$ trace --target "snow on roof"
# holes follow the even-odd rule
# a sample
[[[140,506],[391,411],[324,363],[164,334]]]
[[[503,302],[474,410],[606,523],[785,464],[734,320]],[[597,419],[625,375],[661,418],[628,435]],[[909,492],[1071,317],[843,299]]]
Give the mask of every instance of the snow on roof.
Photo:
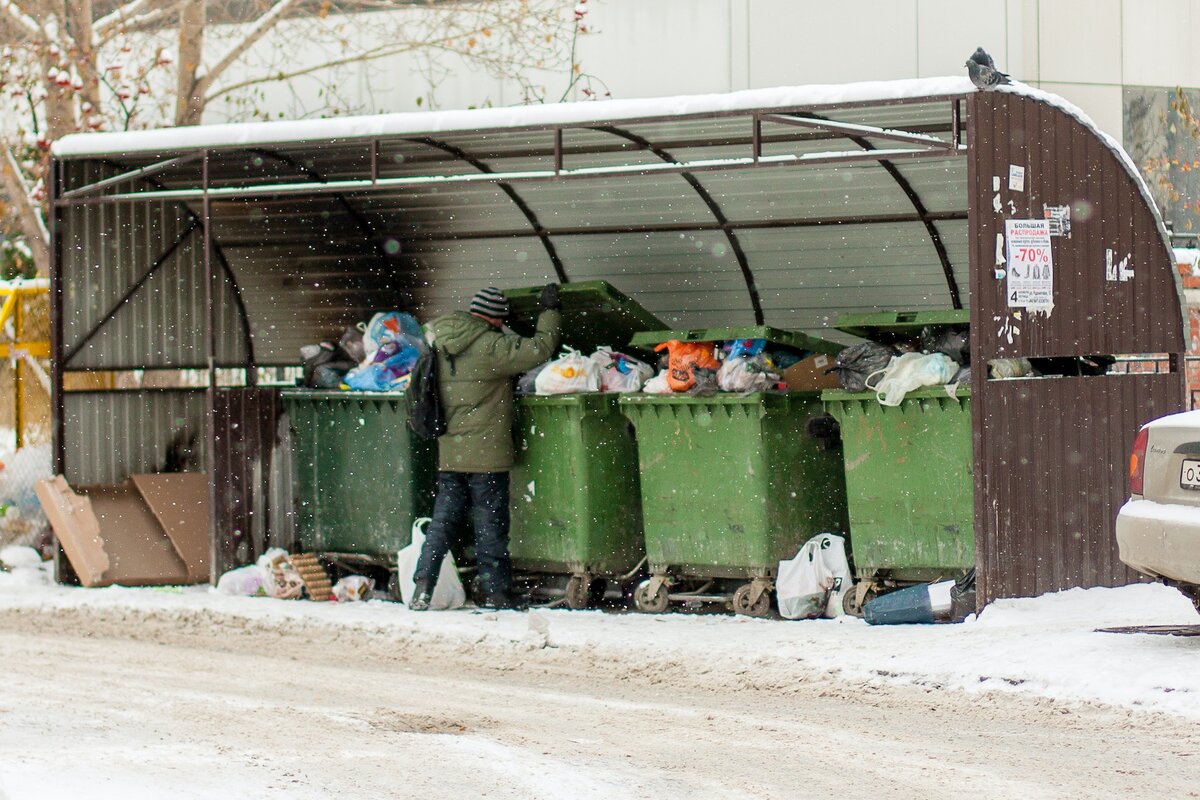
[[[728,93],[639,99],[592,101],[450,111],[400,113],[307,120],[220,124],[141,131],[71,134],[54,143],[52,153],[63,158],[106,154],[169,151],[296,142],[557,125],[584,124],[633,119],[670,117],[767,109],[785,109],[965,94],[975,90],[966,76],[770,88]]]

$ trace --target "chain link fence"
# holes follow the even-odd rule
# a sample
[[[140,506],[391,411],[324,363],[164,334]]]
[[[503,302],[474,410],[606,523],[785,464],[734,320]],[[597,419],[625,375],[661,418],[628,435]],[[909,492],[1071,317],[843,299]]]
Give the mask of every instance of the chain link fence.
[[[48,292],[43,292],[18,296],[14,312],[0,330],[0,344],[8,351],[0,360],[0,547],[12,544],[46,545],[49,537],[48,525],[32,487],[37,481],[51,475],[49,361],[16,343],[48,343],[50,330]]]

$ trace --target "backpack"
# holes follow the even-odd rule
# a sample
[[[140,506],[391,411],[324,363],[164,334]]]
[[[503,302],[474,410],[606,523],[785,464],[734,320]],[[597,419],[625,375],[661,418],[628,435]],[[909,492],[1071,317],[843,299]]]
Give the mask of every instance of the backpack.
[[[435,439],[445,434],[447,427],[438,390],[438,363],[436,346],[431,346],[422,350],[410,374],[406,400],[409,426],[418,437],[424,439]]]

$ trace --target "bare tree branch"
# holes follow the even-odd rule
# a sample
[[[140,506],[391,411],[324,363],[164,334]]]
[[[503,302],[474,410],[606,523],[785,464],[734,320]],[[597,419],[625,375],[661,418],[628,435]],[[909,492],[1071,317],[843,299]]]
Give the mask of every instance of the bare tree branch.
[[[37,37],[49,38],[47,32],[36,18],[27,13],[13,0],[0,0],[0,10],[12,21],[28,34]]]
[[[122,27],[131,18],[143,12],[150,4],[149,0],[135,0],[117,8],[94,22],[94,28],[98,37],[106,37],[114,29]]]
[[[110,41],[117,35],[135,33],[153,29],[163,25],[170,19],[180,14],[184,2],[174,3],[149,11],[144,14],[125,16],[111,24],[102,26],[98,22],[95,27],[100,44]]]
[[[200,89],[198,75],[201,65],[204,32],[207,12],[206,0],[184,0],[180,7],[178,42],[176,97],[174,119],[176,125],[197,124],[203,111],[203,93]]]
[[[302,0],[278,0],[269,12],[264,14],[247,30],[245,34],[222,58],[217,64],[201,76],[194,91],[203,98],[206,94],[208,89],[225,71],[285,18],[286,14],[300,4]]]

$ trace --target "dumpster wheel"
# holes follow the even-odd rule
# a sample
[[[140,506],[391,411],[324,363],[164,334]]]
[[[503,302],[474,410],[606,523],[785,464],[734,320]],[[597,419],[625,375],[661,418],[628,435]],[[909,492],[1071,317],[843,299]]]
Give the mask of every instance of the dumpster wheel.
[[[732,596],[733,609],[736,614],[754,617],[766,617],[770,611],[770,592],[764,587],[758,587],[753,583],[748,583],[739,587]]]
[[[565,597],[568,608],[575,610],[586,609],[592,604],[593,596],[592,586],[593,582],[590,575],[585,574],[574,574],[568,580],[565,591]]]
[[[634,593],[634,605],[637,610],[644,613],[661,613],[667,610],[669,603],[668,589],[664,582],[652,578],[639,583]],[[652,584],[656,590],[651,594]]]

